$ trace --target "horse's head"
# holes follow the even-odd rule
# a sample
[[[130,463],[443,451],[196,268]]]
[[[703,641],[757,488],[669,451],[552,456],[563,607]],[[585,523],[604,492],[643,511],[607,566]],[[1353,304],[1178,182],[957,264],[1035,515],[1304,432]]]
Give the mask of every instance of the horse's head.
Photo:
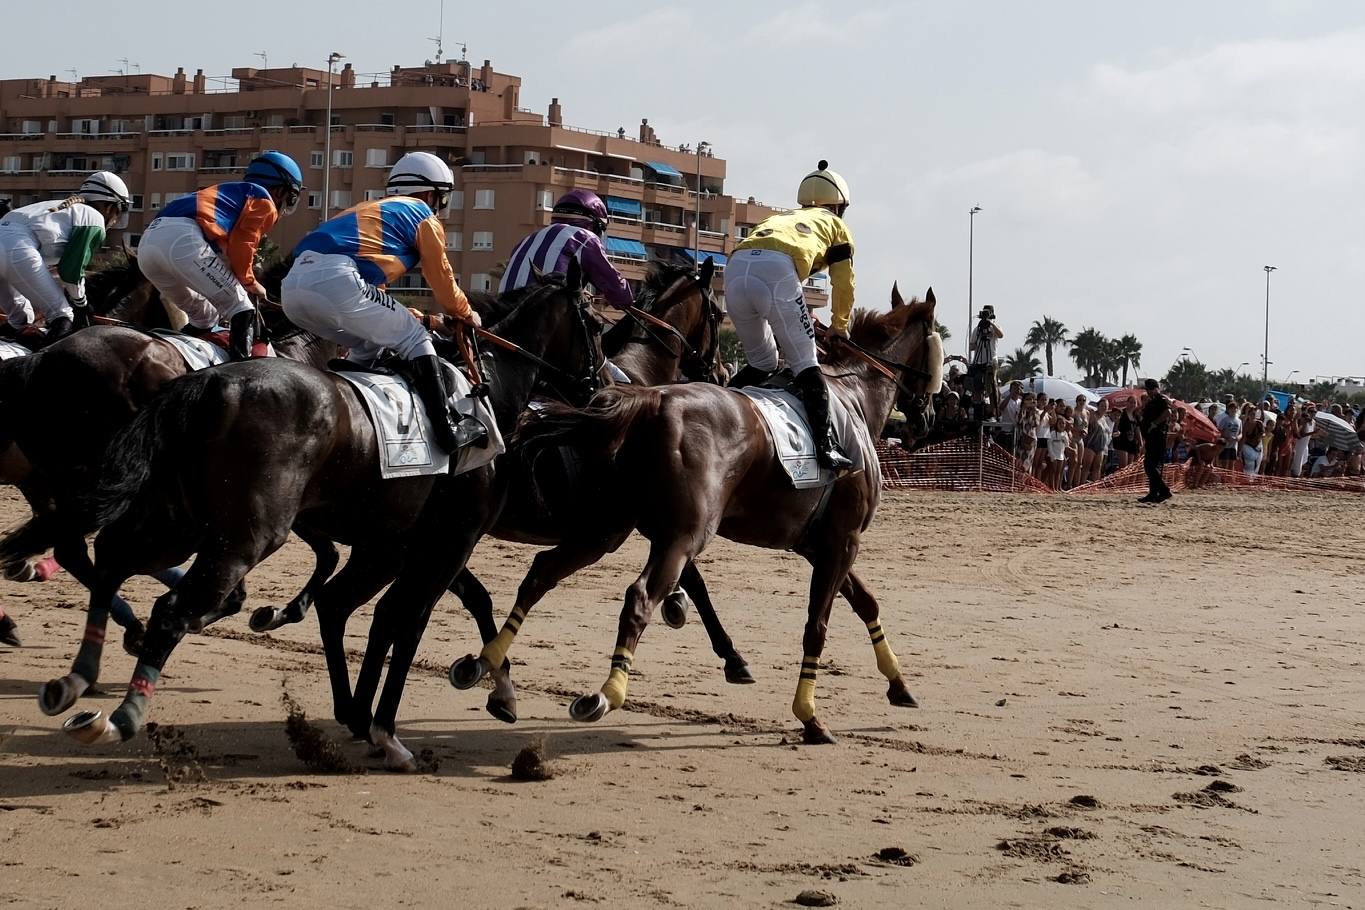
[[[86,279],[86,291],[89,304],[96,315],[107,315],[131,297],[137,296],[143,298],[136,301],[138,308],[144,307],[154,290],[150,282],[142,273],[136,256],[125,254],[120,262],[117,256],[107,268],[87,273]]]
[[[897,287],[893,285],[890,311],[883,313],[860,311],[856,313],[850,329],[851,340],[877,363],[871,369],[896,383],[895,407],[906,416],[908,432],[916,436],[926,435],[934,423],[933,397],[942,385],[942,342],[936,330],[935,313],[936,299],[931,287],[923,300],[904,301]],[[857,357],[849,351],[838,354],[839,361],[856,362]]]
[[[652,267],[637,302],[639,308],[668,324],[676,333],[670,332],[659,326],[625,317],[612,331],[625,333],[616,343],[617,349],[628,338],[653,342],[679,358],[679,372],[690,381],[702,381],[724,384],[725,376],[720,357],[720,328],[723,316],[712,289],[715,267],[710,256],[695,273],[691,268],[657,264]],[[610,350],[609,341],[604,340],[604,346]]]
[[[581,405],[604,384],[603,375],[606,359],[602,352],[601,339],[604,324],[594,311],[578,262],[571,260],[565,274],[536,275],[533,282],[524,290],[511,293],[516,296],[515,308],[492,330],[529,348],[534,344],[542,361],[539,380],[559,397],[575,405]]]

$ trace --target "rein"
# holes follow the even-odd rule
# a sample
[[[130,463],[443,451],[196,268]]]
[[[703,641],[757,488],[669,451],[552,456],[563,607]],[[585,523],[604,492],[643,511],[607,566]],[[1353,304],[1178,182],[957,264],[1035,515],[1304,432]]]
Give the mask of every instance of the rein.
[[[653,328],[661,330],[678,339],[679,349],[675,355],[679,358],[683,373],[690,379],[694,379],[692,372],[705,369],[714,358],[719,348],[719,324],[722,317],[707,289],[702,287],[694,275],[691,279],[697,283],[700,295],[707,311],[705,315],[711,334],[709,357],[693,347],[681,330],[658,317],[636,306],[628,305],[621,308],[630,317],[635,319],[647,336],[672,355],[673,349]]]
[[[927,380],[932,378],[931,374],[911,365],[892,360],[876,353],[869,351],[850,339],[839,336],[839,343],[846,346],[860,359],[875,371],[890,381],[904,394],[913,398],[922,397],[920,393],[913,392],[903,383],[903,375],[908,374]],[[832,337],[827,327],[820,326],[826,339]]]

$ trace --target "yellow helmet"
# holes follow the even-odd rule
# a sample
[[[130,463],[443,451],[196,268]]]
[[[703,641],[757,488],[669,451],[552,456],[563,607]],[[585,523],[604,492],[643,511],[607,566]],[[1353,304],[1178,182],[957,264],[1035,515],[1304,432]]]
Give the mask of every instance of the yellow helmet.
[[[846,205],[850,203],[850,196],[847,183],[840,175],[828,169],[828,161],[820,160],[816,171],[809,174],[803,179],[798,190],[798,205],[805,206]]]

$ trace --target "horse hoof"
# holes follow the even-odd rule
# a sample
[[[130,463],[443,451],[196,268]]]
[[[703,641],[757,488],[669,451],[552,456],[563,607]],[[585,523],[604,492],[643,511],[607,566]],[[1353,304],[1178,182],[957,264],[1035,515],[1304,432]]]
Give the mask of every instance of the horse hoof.
[[[141,622],[136,622],[136,624],[128,627],[124,630],[122,641],[122,647],[128,655],[139,658],[145,632],[145,628]]]
[[[28,560],[17,562],[5,565],[3,570],[4,576],[7,580],[21,583],[33,581],[37,574],[35,567]]]
[[[79,675],[73,673],[67,676],[49,681],[40,688],[39,699],[40,710],[47,716],[56,716],[71,708],[90,685]]]
[[[0,643],[15,648],[22,647],[22,642],[17,633],[17,626],[8,616],[0,617]]]
[[[754,684],[756,681],[752,674],[746,661],[737,656],[736,658],[727,659],[725,667],[725,676],[727,683],[745,685]]]
[[[265,606],[253,611],[248,624],[252,632],[263,633],[271,631],[279,627],[284,611],[272,606]]]
[[[605,696],[600,691],[591,694],[578,697],[570,704],[569,713],[572,720],[585,723],[595,722],[603,718],[611,709]]]
[[[123,738],[117,728],[104,716],[102,711],[87,711],[74,715],[63,724],[63,729],[69,737],[85,745],[112,744],[121,742]]]
[[[691,601],[685,591],[678,589],[666,597],[662,605],[661,613],[664,621],[670,628],[681,629],[686,625]]]
[[[805,745],[824,745],[835,744],[836,740],[827,727],[813,717],[811,720],[804,722],[802,738]]]
[[[907,687],[903,679],[899,677],[889,683],[887,695],[890,705],[901,707],[919,708],[919,704]]]
[[[467,690],[478,684],[490,670],[486,662],[481,658],[469,654],[452,663],[449,669],[448,677],[452,686],[459,690]]]
[[[499,720],[509,724],[517,723],[516,698],[500,699],[494,696],[490,696],[486,704],[486,709],[490,715]]]

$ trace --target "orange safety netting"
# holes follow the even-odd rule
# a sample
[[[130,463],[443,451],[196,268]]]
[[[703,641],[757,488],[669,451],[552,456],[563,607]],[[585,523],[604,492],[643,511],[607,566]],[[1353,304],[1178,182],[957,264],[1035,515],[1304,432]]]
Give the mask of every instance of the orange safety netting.
[[[876,444],[885,488],[972,492],[1145,494],[1148,485],[1141,462],[1136,462],[1101,479],[1066,491],[1053,490],[1028,473],[1027,468],[997,443],[987,439],[983,449],[976,439],[964,437],[932,445],[910,453],[881,441]],[[1183,464],[1168,464],[1163,467],[1163,477],[1174,492],[1201,490],[1267,492],[1342,492],[1365,493],[1365,477],[1294,478],[1247,475],[1241,471],[1190,462]]]

